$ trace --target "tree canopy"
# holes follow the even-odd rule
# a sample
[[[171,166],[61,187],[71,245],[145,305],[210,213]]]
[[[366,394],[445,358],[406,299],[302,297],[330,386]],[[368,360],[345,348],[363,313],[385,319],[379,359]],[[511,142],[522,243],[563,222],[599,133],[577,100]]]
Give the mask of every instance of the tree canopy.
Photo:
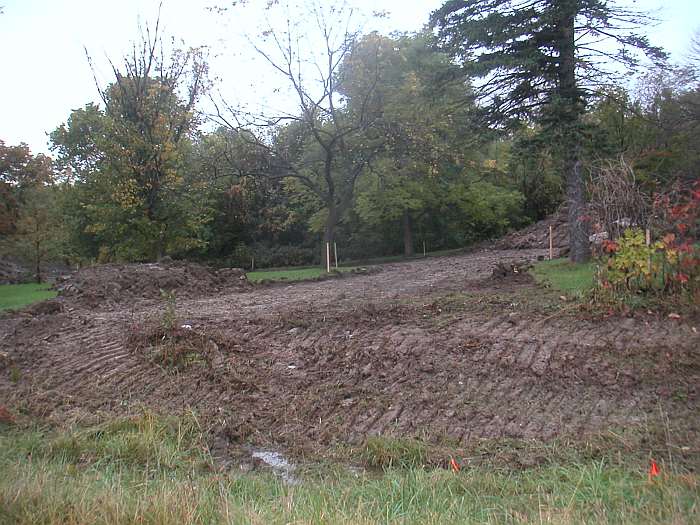
[[[643,15],[604,0],[449,0],[430,17],[441,46],[462,64],[467,72],[483,79],[478,86],[479,97],[485,102],[484,112],[489,121],[511,128],[533,121],[542,124],[558,146],[562,171],[566,174],[570,232],[571,258],[578,263],[589,258],[583,176],[580,164],[581,118],[586,108],[586,102],[619,77],[613,65],[632,68],[640,62],[633,49],[639,49],[654,60],[663,60],[666,55],[658,48],[650,45],[647,38],[631,30],[647,20]]]
[[[461,247],[546,217],[564,202],[568,207],[573,260],[587,259],[589,211],[585,201],[599,168],[617,162],[634,171],[638,190],[648,195],[696,179],[699,164],[697,66],[692,50],[686,63],[672,68],[663,63],[664,52],[650,44],[637,28],[650,18],[605,0],[449,0],[435,12],[426,30],[413,34],[362,32],[352,9],[311,1],[298,4],[269,2],[263,32],[250,38],[251,48],[270,75],[263,80],[290,96],[294,103],[280,110],[275,100],[258,111],[235,103],[235,94],[212,91],[206,49],[179,48],[161,36],[158,22],[146,30],[124,58],[110,63],[111,79],[96,86],[100,101],[72,111],[50,136],[55,159],[31,154],[26,146],[0,146],[0,233],[5,244],[41,269],[37,259],[60,258],[72,261],[152,261],[164,256],[196,258],[227,266],[283,266],[293,264],[326,264],[326,243],[338,243],[342,259],[371,257]],[[624,80],[647,56],[653,64],[632,88]],[[208,115],[201,111],[204,99],[215,109]],[[232,14],[251,7],[243,3],[231,7]]]

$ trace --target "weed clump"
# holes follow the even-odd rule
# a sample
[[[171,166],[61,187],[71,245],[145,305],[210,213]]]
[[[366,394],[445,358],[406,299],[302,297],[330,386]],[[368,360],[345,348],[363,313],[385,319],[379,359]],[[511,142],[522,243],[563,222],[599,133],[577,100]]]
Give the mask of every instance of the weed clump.
[[[391,469],[392,468],[419,468],[427,464],[429,459],[429,450],[426,444],[419,440],[406,438],[395,438],[379,436],[373,436],[368,438],[361,451],[360,456],[365,464],[371,468]]]
[[[210,366],[215,358],[219,355],[219,344],[211,337],[187,324],[179,324],[176,306],[176,298],[174,292],[162,292],[161,296],[164,302],[164,306],[160,318],[154,317],[141,322],[132,322],[127,337],[127,346],[147,356],[155,363],[174,369],[179,369],[194,365]]]

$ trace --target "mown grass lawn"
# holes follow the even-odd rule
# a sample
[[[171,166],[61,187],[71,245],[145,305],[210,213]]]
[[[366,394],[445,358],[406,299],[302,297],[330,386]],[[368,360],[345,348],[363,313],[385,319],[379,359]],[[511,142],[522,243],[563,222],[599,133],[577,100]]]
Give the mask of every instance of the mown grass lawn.
[[[571,263],[568,259],[562,259],[564,258],[537,262],[532,269],[531,272],[537,282],[548,286],[557,291],[579,297],[585,294],[595,286],[595,276],[596,266],[594,262],[578,264]]]
[[[327,272],[319,267],[306,267],[302,268],[297,268],[279,269],[255,271],[246,273],[248,280],[252,282],[270,281],[274,282],[278,281],[287,282],[292,282],[315,279],[328,275]],[[332,269],[332,271],[343,272],[353,271],[354,267],[341,267],[336,269]]]
[[[55,297],[58,293],[50,289],[50,285],[45,283],[31,283],[27,284],[5,285],[0,285],[0,310],[20,308],[27,305],[47,299]]]
[[[604,452],[596,457],[583,455],[566,462],[555,459],[530,468],[508,469],[466,464],[458,471],[420,465],[422,447],[405,445],[389,447],[377,442],[364,453],[376,463],[394,466],[368,472],[326,462],[297,469],[298,484],[289,485],[268,472],[219,471],[210,456],[199,424],[195,417],[165,418],[145,413],[88,427],[74,427],[62,430],[30,425],[12,427],[0,424],[0,523],[31,524],[235,524],[239,523],[294,524],[545,523],[691,524],[700,522],[698,474],[674,470],[662,463],[660,476],[649,482],[645,466]],[[398,454],[393,462],[384,461]]]

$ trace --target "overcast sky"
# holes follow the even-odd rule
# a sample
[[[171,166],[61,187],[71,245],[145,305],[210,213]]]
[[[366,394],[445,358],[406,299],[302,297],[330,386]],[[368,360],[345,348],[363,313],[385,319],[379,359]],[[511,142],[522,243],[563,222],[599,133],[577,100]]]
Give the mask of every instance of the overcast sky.
[[[138,35],[138,24],[155,20],[160,0],[0,0],[4,12],[0,16],[0,47],[2,70],[0,85],[0,138],[8,144],[28,143],[35,153],[48,151],[46,134],[65,122],[71,111],[99,98],[85,55],[86,47],[95,60],[99,82],[104,84],[110,80],[106,57],[117,59],[129,50],[130,44]],[[217,88],[230,100],[249,103],[269,97],[277,78],[254,56],[244,34],[254,35],[259,28],[257,5],[263,6],[267,0],[250,0],[244,16],[240,10],[231,10],[222,16],[206,8],[229,3],[225,0],[163,0],[162,23],[167,34],[182,39],[189,46],[208,45],[211,49],[211,66],[213,74],[221,78]],[[655,10],[662,23],[647,31],[653,43],[665,47],[676,61],[682,61],[692,35],[700,26],[700,0],[625,0],[629,4],[647,10]],[[388,16],[378,20],[367,18],[364,23],[365,30],[396,31],[416,31],[426,22],[430,13],[442,4],[442,0],[355,0],[351,2],[366,13],[376,10],[387,11]]]

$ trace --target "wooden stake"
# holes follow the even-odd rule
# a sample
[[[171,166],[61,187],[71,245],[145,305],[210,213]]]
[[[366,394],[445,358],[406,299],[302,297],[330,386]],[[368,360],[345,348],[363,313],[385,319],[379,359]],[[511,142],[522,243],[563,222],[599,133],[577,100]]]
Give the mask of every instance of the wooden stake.
[[[552,260],[553,258],[553,228],[551,224],[549,227],[549,259]]]
[[[327,273],[330,273],[330,244],[328,241],[326,244],[327,265]]]
[[[423,256],[426,257],[426,244],[424,240],[423,243]]]
[[[334,240],[334,251],[335,267],[337,270],[338,266],[338,261],[337,248],[337,244]]]
[[[645,232],[645,236],[646,244],[647,247],[651,246],[651,233],[649,228],[647,228]],[[650,277],[651,277],[652,265],[652,260],[651,255],[649,255],[648,262],[648,269]]]
[[[251,271],[254,271],[255,269],[255,263],[254,256],[252,256],[251,259]]]

